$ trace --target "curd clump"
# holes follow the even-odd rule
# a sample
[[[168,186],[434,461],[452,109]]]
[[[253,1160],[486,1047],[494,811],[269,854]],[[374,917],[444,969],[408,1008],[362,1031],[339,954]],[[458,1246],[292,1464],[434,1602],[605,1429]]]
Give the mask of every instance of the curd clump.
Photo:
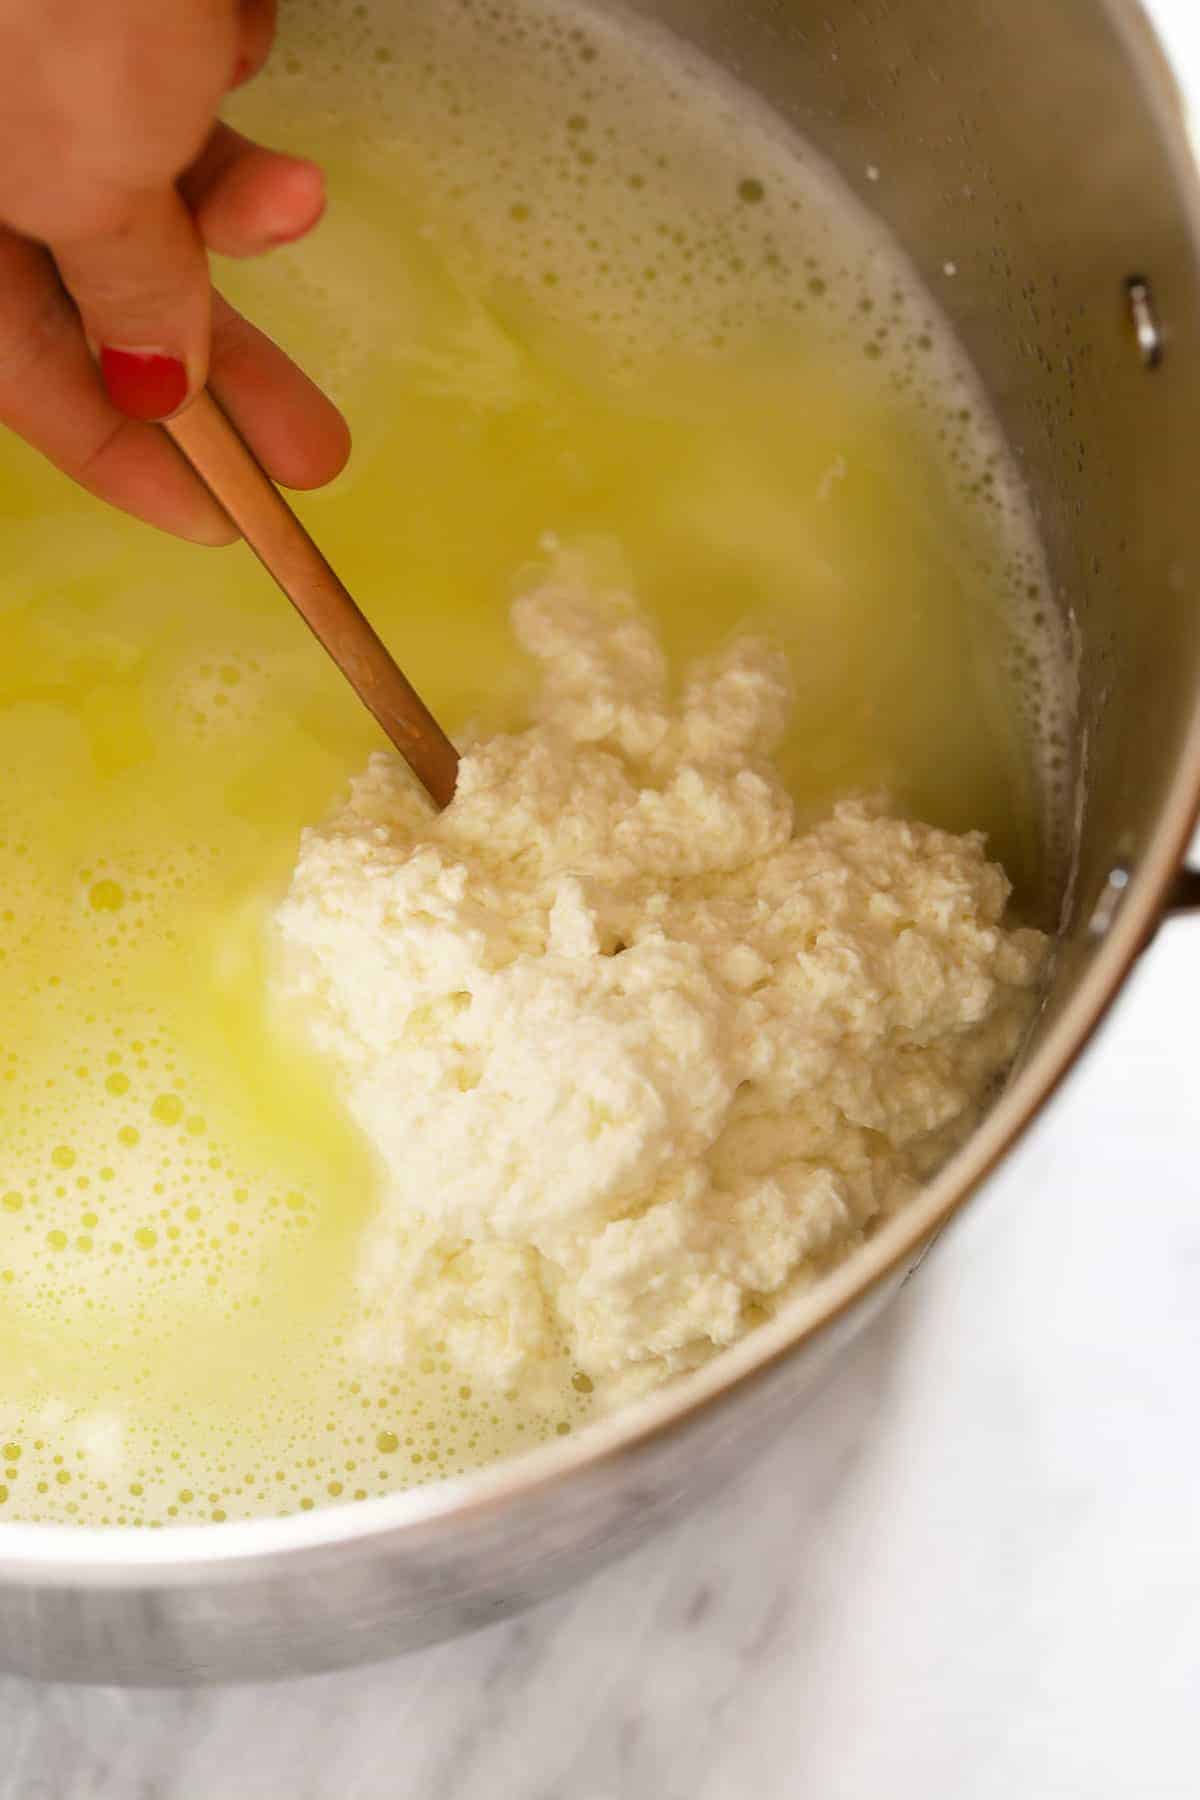
[[[358,1263],[366,1347],[400,1358],[434,1343],[473,1383],[509,1390],[567,1354],[602,1397],[694,1364],[838,1261],[911,1195],[968,1130],[1029,1025],[1048,948],[1040,932],[1003,925],[1010,885],[977,834],[959,836],[892,816],[879,798],[851,797],[803,829],[771,757],[789,717],[788,664],[769,643],[746,636],[686,670],[676,692],[653,626],[628,593],[602,587],[565,555],[512,609],[519,644],[541,667],[531,726],[468,745],[454,802],[438,817],[395,756],[376,754],[333,820],[305,833],[291,889],[278,914],[281,989],[301,1003],[314,1043],[340,1067],[349,1110],[379,1158],[382,1191]]]

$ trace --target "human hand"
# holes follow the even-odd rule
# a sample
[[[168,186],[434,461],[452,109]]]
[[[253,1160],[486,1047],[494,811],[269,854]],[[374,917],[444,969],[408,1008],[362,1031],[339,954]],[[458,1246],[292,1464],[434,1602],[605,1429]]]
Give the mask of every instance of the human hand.
[[[0,419],[91,492],[137,516],[198,543],[227,543],[238,534],[154,421],[173,415],[207,380],[272,477],[289,487],[315,487],[333,478],[349,455],[349,434],[339,412],[283,353],[212,291],[207,253],[247,257],[305,236],[324,211],[324,176],[313,164],[254,145],[215,119],[224,95],[260,69],[272,43],[277,0],[3,0],[0,10]]]

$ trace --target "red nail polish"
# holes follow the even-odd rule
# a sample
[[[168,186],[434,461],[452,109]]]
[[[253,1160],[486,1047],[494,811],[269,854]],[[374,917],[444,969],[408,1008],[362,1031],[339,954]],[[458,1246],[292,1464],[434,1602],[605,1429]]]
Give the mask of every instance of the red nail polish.
[[[103,347],[99,359],[102,376],[110,398],[115,406],[130,418],[145,421],[155,421],[168,417],[181,406],[188,393],[187,371],[183,360],[155,351],[130,350]]]

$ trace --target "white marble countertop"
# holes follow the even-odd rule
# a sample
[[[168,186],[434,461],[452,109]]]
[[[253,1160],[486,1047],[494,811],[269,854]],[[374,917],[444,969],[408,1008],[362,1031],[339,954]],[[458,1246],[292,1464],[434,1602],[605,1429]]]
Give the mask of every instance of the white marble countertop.
[[[725,1498],[580,1591],[473,1638],[372,1669],[270,1688],[161,1693],[66,1689],[0,1679],[0,1800],[795,1800],[872,1800],[1191,1800],[1198,1790],[1195,1712],[1200,1696],[1200,1053],[1200,918],[1168,926],[1144,962],[1107,1031],[1049,1116],[931,1257],[807,1413]],[[1200,26],[1193,0],[1156,0],[1176,54],[1193,57],[1200,92]]]

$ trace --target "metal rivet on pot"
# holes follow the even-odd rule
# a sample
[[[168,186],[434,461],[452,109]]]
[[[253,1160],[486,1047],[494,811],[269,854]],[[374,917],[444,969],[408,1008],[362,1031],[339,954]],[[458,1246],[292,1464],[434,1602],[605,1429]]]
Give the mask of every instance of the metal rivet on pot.
[[[1116,918],[1131,879],[1131,870],[1126,864],[1118,863],[1110,870],[1100,895],[1093,909],[1088,925],[1088,935],[1094,939],[1101,939],[1107,935]]]
[[[1130,316],[1144,366],[1149,369],[1158,366],[1164,354],[1164,337],[1152,291],[1148,280],[1142,276],[1132,276],[1125,284]]]

